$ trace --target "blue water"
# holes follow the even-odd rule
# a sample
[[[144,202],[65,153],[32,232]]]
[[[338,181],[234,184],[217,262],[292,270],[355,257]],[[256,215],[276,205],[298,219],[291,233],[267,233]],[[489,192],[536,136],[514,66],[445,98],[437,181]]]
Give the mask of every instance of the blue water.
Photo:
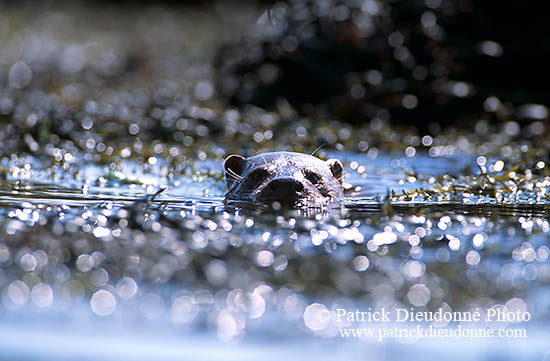
[[[410,181],[409,174],[416,172],[426,178],[459,173],[476,162],[474,156],[461,154],[435,158],[420,153],[413,157],[387,154],[377,155],[328,153],[343,160],[347,170],[346,183],[353,185],[344,202],[350,208],[320,217],[297,213],[285,215],[253,215],[223,204],[225,187],[221,179],[222,159],[197,164],[197,174],[176,175],[169,180],[162,162],[144,171],[136,162],[124,162],[117,171],[138,184],[128,184],[111,178],[102,184],[97,181],[111,170],[86,163],[77,178],[66,175],[48,182],[48,172],[31,158],[9,166],[22,167],[26,161],[32,168],[23,176],[8,176],[0,195],[3,234],[0,243],[0,291],[0,360],[287,360],[318,359],[392,360],[397,359],[446,360],[548,360],[550,349],[546,341],[548,334],[550,264],[547,244],[548,224],[543,208],[514,208],[502,213],[502,207],[463,206],[439,201],[418,203],[429,207],[420,213],[409,210],[405,201],[396,205],[397,218],[388,218],[379,211],[387,192],[429,187],[429,183]],[[528,310],[534,318],[528,323],[508,325],[527,328],[527,339],[384,339],[346,339],[308,325],[307,307],[318,303],[330,308],[340,304],[362,308],[417,304],[419,309],[437,308],[442,302],[463,310],[476,303],[487,307],[506,304]],[[187,268],[196,259],[207,276],[187,276]],[[138,223],[130,228],[117,220],[135,211]],[[149,204],[142,216],[135,204]],[[177,297],[188,300],[183,309],[178,308]],[[141,267],[138,271],[129,264],[133,256]],[[187,318],[183,321],[173,320],[175,311]],[[71,249],[72,255],[56,253],[59,249]],[[94,295],[109,296],[94,302]],[[315,275],[330,274],[329,281]],[[424,307],[426,295],[433,305]],[[239,300],[242,294],[253,298]],[[167,189],[152,198],[162,187]]]

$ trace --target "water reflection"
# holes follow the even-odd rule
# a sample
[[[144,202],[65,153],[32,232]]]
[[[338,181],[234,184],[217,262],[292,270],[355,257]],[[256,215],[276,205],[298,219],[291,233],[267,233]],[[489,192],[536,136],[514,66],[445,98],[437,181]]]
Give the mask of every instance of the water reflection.
[[[486,305],[508,302],[510,295],[521,296],[528,288],[531,292],[549,281],[548,248],[544,243],[549,226],[544,205],[470,205],[436,202],[391,204],[391,215],[377,199],[349,199],[343,211],[321,217],[291,210],[275,218],[269,212],[249,214],[232,206],[224,209],[223,202],[213,203],[208,199],[173,201],[169,193],[145,202],[112,196],[108,204],[103,200],[90,205],[75,195],[72,203],[65,198],[68,190],[53,189],[47,201],[48,188],[30,186],[24,196],[26,203],[14,203],[4,198],[2,226],[6,234],[0,245],[3,272],[13,274],[16,278],[4,286],[3,306],[12,309],[31,303],[38,308],[53,307],[74,297],[77,301],[83,292],[92,312],[101,316],[107,316],[137,304],[142,318],[155,319],[169,315],[174,325],[187,324],[203,313],[215,326],[221,339],[236,337],[246,332],[248,319],[262,318],[267,309],[279,308],[292,319],[301,314],[299,303],[307,313],[307,300],[330,301],[333,290],[349,301],[374,305],[407,304],[417,307],[437,308],[445,304],[457,310],[481,302]],[[530,312],[544,316],[546,312],[526,295]],[[176,297],[169,290],[179,284],[189,287],[189,292]],[[273,297],[273,293],[288,292],[288,296]],[[32,197],[34,191],[43,195],[39,200]],[[313,323],[309,328],[314,330],[320,326]],[[64,206],[57,206],[60,196]]]

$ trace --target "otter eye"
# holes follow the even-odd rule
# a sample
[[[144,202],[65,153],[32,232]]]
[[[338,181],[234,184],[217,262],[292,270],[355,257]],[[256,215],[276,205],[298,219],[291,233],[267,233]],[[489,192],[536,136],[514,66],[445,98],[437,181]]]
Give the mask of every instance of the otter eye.
[[[249,185],[253,188],[265,180],[268,174],[267,170],[261,169],[257,169],[248,175],[247,180]]]
[[[321,179],[321,177],[317,174],[313,172],[309,171],[305,171],[304,174],[306,179],[315,185],[316,184],[320,183]]]

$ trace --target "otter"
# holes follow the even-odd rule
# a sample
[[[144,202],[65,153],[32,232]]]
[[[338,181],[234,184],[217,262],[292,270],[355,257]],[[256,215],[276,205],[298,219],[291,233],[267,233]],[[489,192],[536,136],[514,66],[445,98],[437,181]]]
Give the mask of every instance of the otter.
[[[266,204],[278,204],[285,207],[323,207],[333,204],[339,204],[343,196],[343,165],[338,159],[331,159],[324,161],[311,155],[289,152],[272,152],[245,158],[239,155],[231,155],[226,158],[224,163],[225,175],[228,191],[226,195],[226,200],[240,200],[258,202]]]

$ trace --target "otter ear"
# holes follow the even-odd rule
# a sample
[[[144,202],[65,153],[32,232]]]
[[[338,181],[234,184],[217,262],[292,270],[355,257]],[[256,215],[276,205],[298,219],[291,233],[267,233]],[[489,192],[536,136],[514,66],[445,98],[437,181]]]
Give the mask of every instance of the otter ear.
[[[246,161],[245,158],[239,155],[230,155],[224,160],[225,177],[228,188],[231,188],[232,184],[237,180],[242,173],[244,169]]]
[[[330,169],[333,176],[338,182],[342,183],[343,181],[343,165],[341,161],[337,159],[330,159],[326,161]]]

